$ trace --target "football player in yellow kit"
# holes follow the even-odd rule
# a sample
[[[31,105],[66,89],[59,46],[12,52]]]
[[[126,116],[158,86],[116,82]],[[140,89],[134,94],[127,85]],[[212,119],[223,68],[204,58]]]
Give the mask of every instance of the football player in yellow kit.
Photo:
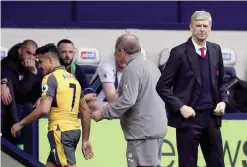
[[[47,114],[49,122],[48,131],[48,138],[51,149],[47,162],[46,167],[54,167],[58,166],[67,167],[76,167],[75,152],[76,148],[79,141],[81,132],[80,127],[80,123],[78,119],[78,113],[81,112],[82,140],[82,151],[85,159],[91,159],[93,156],[92,148],[89,141],[90,129],[90,112],[86,102],[79,83],[73,75],[66,71],[66,69],[59,63],[59,52],[54,44],[48,44],[41,47],[36,50],[40,64],[43,69],[46,76],[42,79],[42,92],[40,105],[29,115],[11,128],[12,135],[15,136],[16,132],[22,129],[25,125],[37,120]]]

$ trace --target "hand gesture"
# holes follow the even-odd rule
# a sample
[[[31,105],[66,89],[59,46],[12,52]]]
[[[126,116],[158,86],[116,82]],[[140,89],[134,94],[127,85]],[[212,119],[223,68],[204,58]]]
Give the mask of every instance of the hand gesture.
[[[83,153],[85,159],[87,160],[93,158],[94,155],[92,151],[92,147],[89,141],[83,141],[82,149],[82,153]]]
[[[91,93],[84,96],[84,97],[86,101],[86,102],[90,102],[91,101],[96,100],[96,94],[95,93]]]
[[[6,84],[2,84],[1,87],[1,98],[4,105],[9,105],[10,103],[11,105],[12,99],[9,88]]]
[[[37,70],[35,62],[35,60],[27,59],[29,60],[24,60],[22,63],[25,68],[29,71],[35,74],[37,74]]]
[[[91,113],[91,118],[93,119],[97,122],[102,120],[103,119],[102,114],[103,113],[99,110],[95,110],[95,111]]]
[[[181,107],[180,111],[182,115],[185,119],[187,119],[191,117],[195,117],[196,113],[195,113],[194,109],[188,106],[185,105]]]
[[[226,103],[224,102],[219,102],[214,110],[214,114],[218,116],[223,115],[225,113]]]
[[[22,129],[23,127],[23,125],[19,122],[15,124],[14,124],[11,129],[11,133],[13,137],[16,137],[16,133]]]

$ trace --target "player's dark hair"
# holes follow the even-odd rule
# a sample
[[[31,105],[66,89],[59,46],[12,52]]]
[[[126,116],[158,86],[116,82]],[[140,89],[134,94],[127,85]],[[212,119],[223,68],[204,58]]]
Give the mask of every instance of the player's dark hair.
[[[36,49],[36,54],[39,55],[41,54],[42,55],[46,53],[50,52],[54,53],[57,57],[58,59],[59,57],[59,52],[57,48],[53,43],[48,43],[50,44],[47,44],[43,46]]]
[[[59,41],[57,45],[57,47],[58,49],[60,45],[64,43],[67,44],[73,44],[73,42],[67,39],[63,39]]]

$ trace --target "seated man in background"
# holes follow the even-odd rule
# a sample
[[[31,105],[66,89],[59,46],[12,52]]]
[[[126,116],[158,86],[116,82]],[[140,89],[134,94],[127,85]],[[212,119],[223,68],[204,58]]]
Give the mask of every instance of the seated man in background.
[[[106,103],[111,103],[115,102],[118,96],[117,95],[117,91],[118,85],[121,79],[123,70],[126,67],[126,63],[124,62],[116,56],[114,56],[112,60],[105,62],[101,62],[98,67],[96,73],[93,78],[91,84],[94,89],[95,90],[97,95],[97,99],[103,102],[104,105],[108,104]]]
[[[60,53],[60,61],[62,65],[64,65],[67,71],[74,75],[79,82],[83,91],[83,92],[85,95],[85,99],[87,102],[91,102],[95,100],[96,98],[96,94],[95,94],[93,89],[90,86],[87,80],[86,74],[85,73],[82,67],[74,63],[75,50],[74,45],[71,41],[67,39],[63,39],[58,42],[57,47]]]
[[[1,109],[2,119],[2,130],[6,132],[6,136],[3,131],[3,134],[7,139],[11,141],[11,138],[9,134],[10,127],[17,121],[32,111],[33,105],[40,95],[41,93],[40,88],[43,74],[36,60],[36,55],[35,53],[37,46],[36,42],[32,40],[26,40],[21,43],[19,43],[12,47],[8,53],[8,56],[2,60],[1,81],[1,99],[2,105]],[[13,120],[8,120],[11,118]]]
[[[59,57],[59,52],[54,44],[48,44],[36,50],[40,64],[42,67],[46,76],[43,78],[42,85],[42,94],[40,103],[34,111],[11,128],[11,132],[13,136],[26,125],[41,118],[46,114],[48,114],[49,125],[48,128],[48,138],[51,150],[45,167],[54,167],[58,166],[67,167],[75,167],[76,165],[75,153],[77,145],[80,139],[81,132],[80,128],[82,127],[83,131],[82,136],[82,152],[86,160],[93,158],[92,148],[89,141],[90,131],[90,123],[91,125],[89,110],[84,98],[80,85],[76,78],[65,70],[65,68],[60,64]],[[81,112],[81,127],[78,117],[79,110]]]
[[[1,79],[4,83],[9,83],[13,84],[14,88],[14,91],[17,101],[18,104],[22,104],[27,101],[30,102],[34,103],[37,99],[38,98],[41,92],[39,91],[33,91],[35,86],[35,88],[41,87],[40,86],[43,75],[42,71],[39,67],[39,65],[36,59],[35,50],[36,52],[37,44],[32,40],[26,40],[22,43],[18,44],[13,47],[9,52],[7,57],[6,58],[2,60],[2,64]],[[7,98],[9,96],[5,95],[7,96],[2,96],[2,102],[6,105],[10,104],[11,102],[11,97],[8,101]],[[2,91],[3,92],[8,89],[7,84],[2,84],[1,87],[3,88]]]

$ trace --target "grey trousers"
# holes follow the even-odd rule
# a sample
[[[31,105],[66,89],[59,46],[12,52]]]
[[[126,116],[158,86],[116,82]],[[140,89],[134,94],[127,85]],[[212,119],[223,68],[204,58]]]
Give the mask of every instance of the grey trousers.
[[[127,151],[126,155],[128,167],[129,167],[150,166],[155,167],[160,165],[162,153],[162,149],[163,139],[148,139],[144,140],[131,140],[127,141]]]

